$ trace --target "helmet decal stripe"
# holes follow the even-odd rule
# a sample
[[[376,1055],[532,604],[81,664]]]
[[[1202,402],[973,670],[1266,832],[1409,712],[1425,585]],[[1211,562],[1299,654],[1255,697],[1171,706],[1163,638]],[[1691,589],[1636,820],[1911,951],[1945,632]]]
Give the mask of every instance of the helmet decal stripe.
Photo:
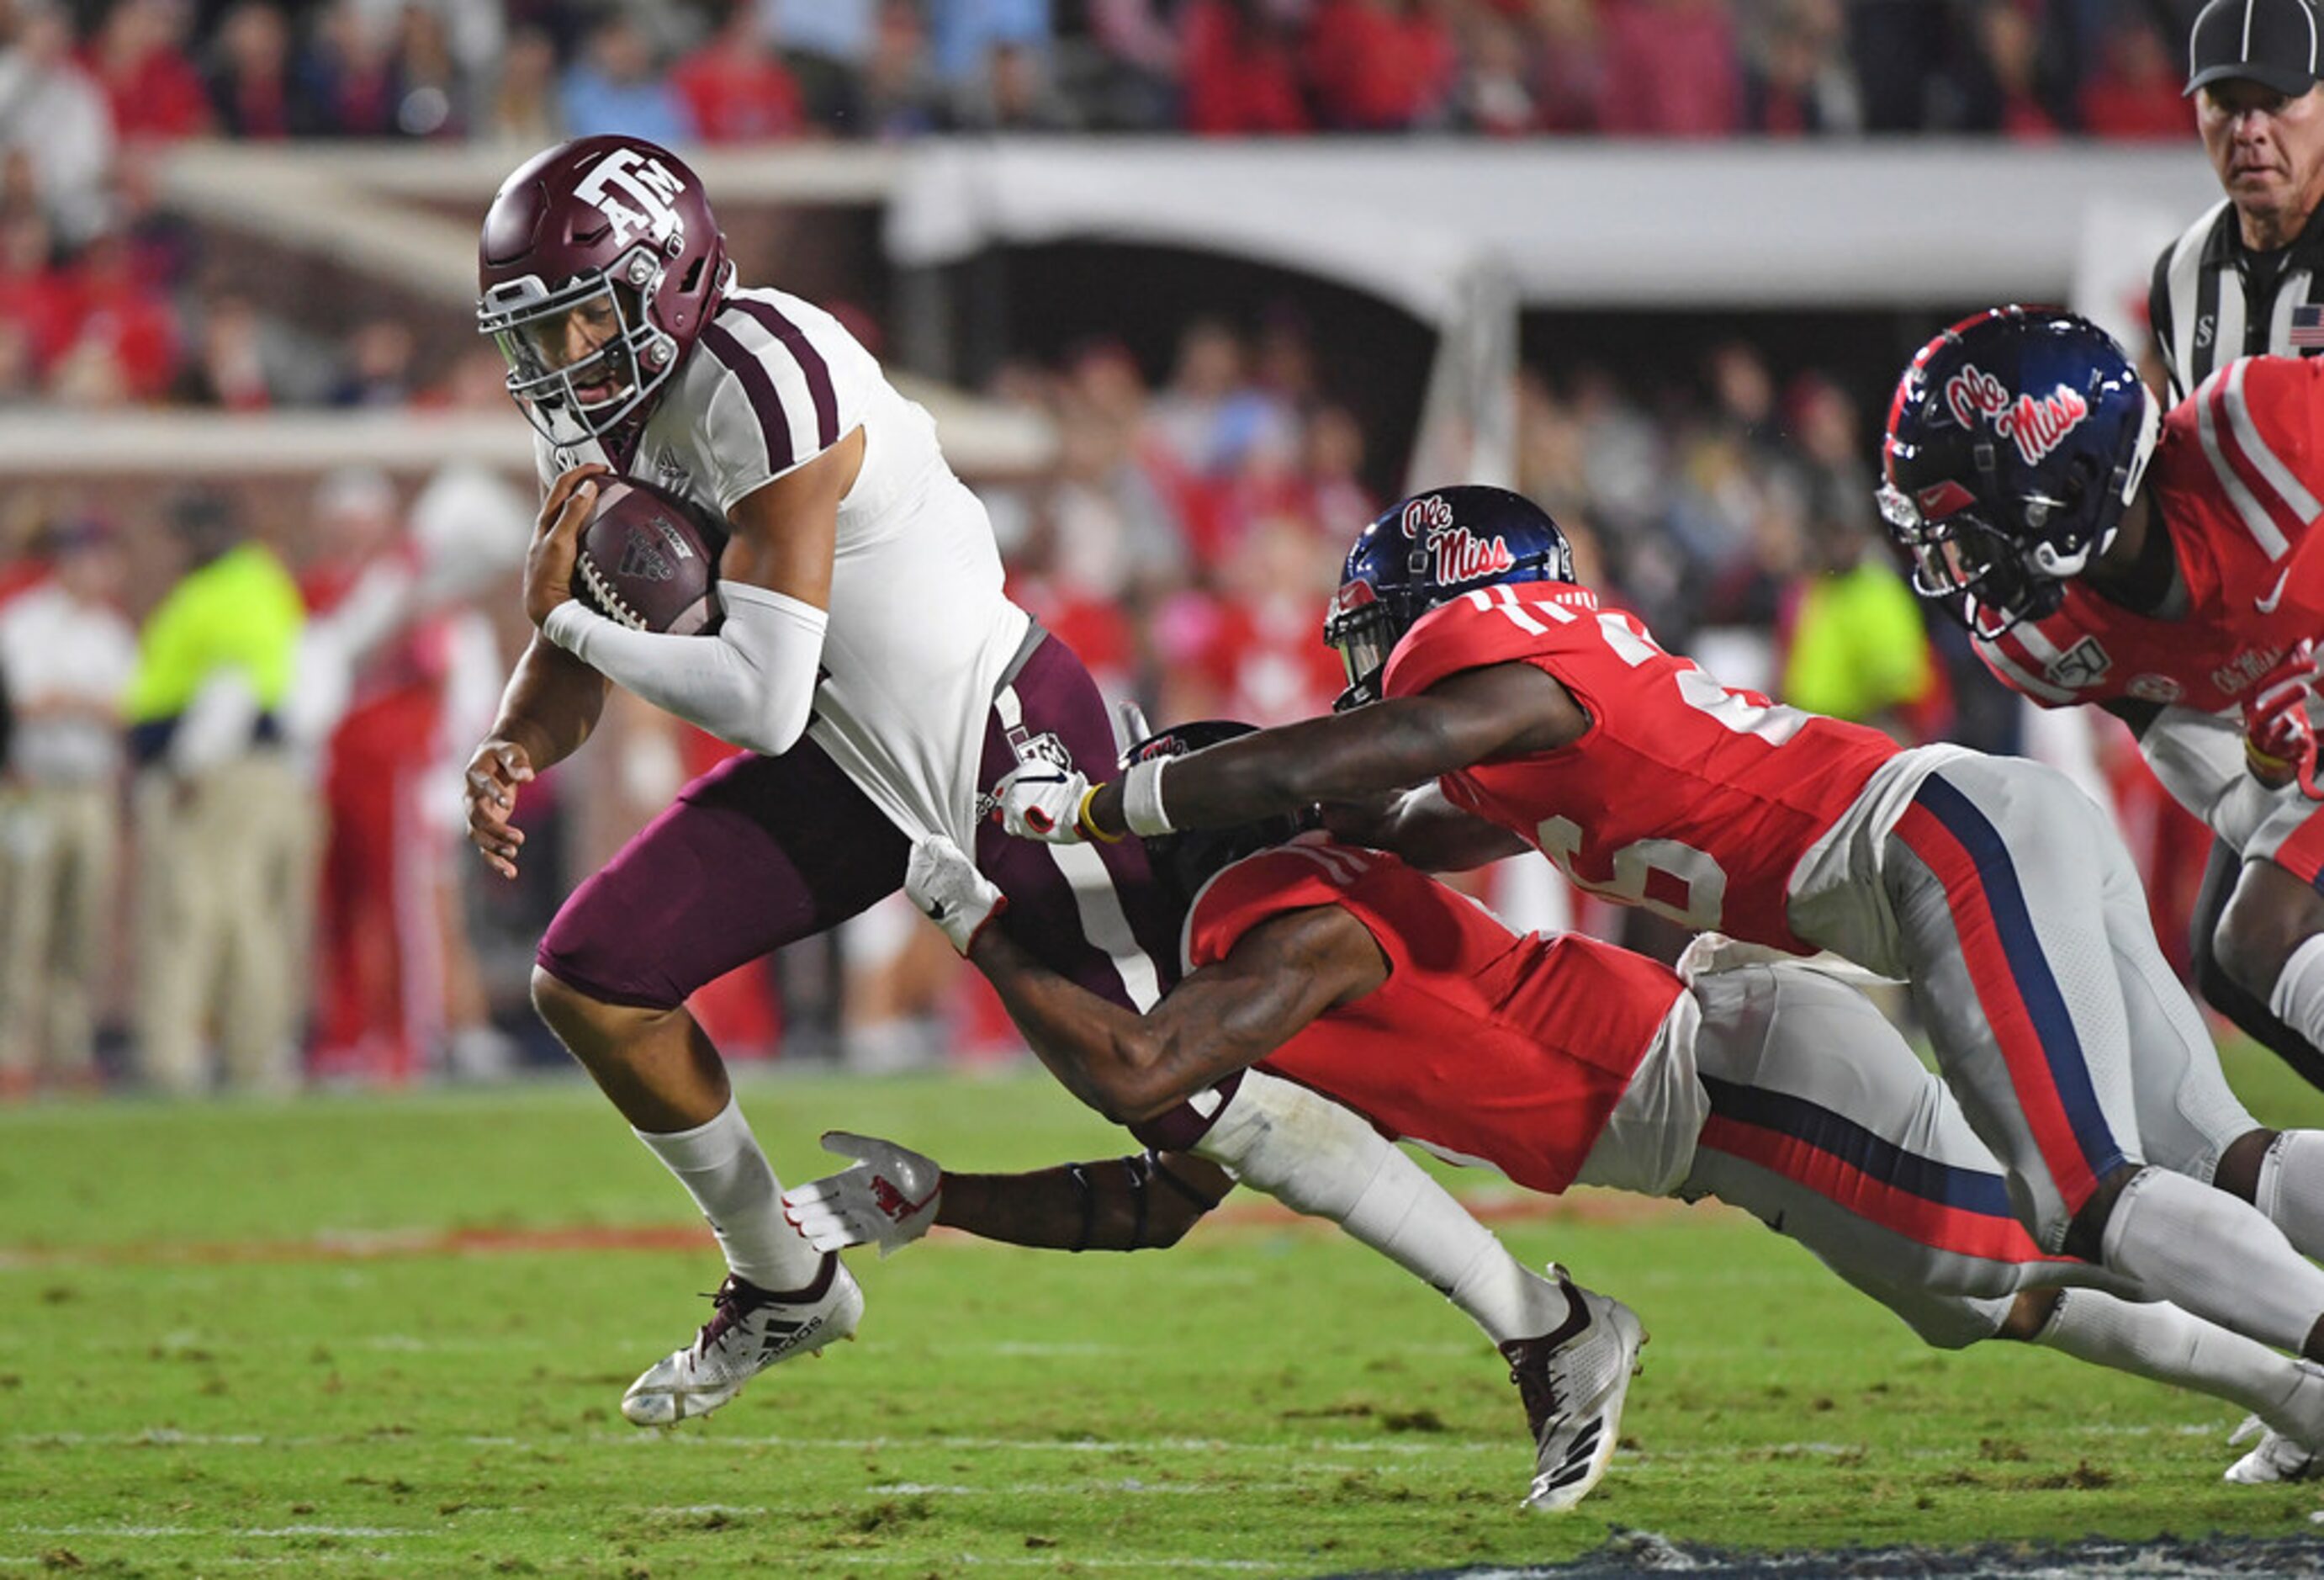
[[[2236,443],[2303,528],[2314,522],[2324,508],[2265,443],[2250,417],[2244,384],[2253,359],[2241,357],[2230,365],[2221,396]]]
[[[832,376],[825,359],[809,342],[806,334],[771,304],[739,295],[728,299],[724,306],[749,316],[783,344],[795,358],[806,378],[816,419],[816,449],[828,448],[840,439],[837,406]]]
[[[2223,370],[2208,380],[2197,397],[2200,403],[2198,430],[2201,448],[2247,531],[2272,559],[2281,557],[2288,550],[2288,541],[2223,450],[2219,420],[2228,370]]]
[[[699,344],[739,380],[759,424],[766,448],[769,472],[779,473],[788,469],[797,462],[790,425],[770,375],[758,358],[722,325],[713,323],[703,329]]]

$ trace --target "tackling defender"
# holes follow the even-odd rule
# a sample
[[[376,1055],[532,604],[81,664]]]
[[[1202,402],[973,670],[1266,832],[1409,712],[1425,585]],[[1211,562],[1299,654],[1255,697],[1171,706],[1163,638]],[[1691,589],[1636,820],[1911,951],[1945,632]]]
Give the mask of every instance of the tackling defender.
[[[982,919],[1001,899],[959,851],[937,838],[916,847],[907,892],[947,926],[1063,1083],[1109,1118],[1135,1120],[1257,1064],[1347,1104],[1385,1128],[1449,1157],[1490,1162],[1520,1185],[1554,1196],[1574,1181],[1738,1206],[1796,1240],[1940,1347],[2015,1339],[2235,1400],[2298,1442],[2324,1446],[2324,1374],[2163,1303],[2132,1304],[2098,1289],[2030,1288],[2053,1280],[2107,1281],[2108,1275],[2042,1253],[2011,1214],[2004,1178],[1948,1092],[1867,999],[1822,971],[1706,935],[1678,971],[1581,936],[1526,937],[1392,855],[1344,845],[1282,819],[1241,829],[1157,838],[1148,852],[1183,904],[1185,978],[1143,1018],[1094,998],[1046,969]],[[956,1196],[930,1160],[865,1137],[826,1141],[862,1164],[788,1194],[790,1215],[819,1245],[906,1243],[938,1221],[992,1238],[1054,1243],[1053,1224],[1076,1209],[1120,1216],[1119,1187],[1102,1202],[1064,1173],[966,1178]],[[1536,1494],[1593,1483],[1618,1432],[1619,1399],[1536,1483]],[[1202,723],[1167,732],[1148,750],[1167,754],[1248,733],[1247,726]],[[1158,1198],[1173,1242],[1213,1202],[1189,1187]],[[1164,1178],[1186,1163],[1164,1157],[1148,1167]]]
[[[2046,707],[2093,703],[2126,722],[2164,787],[2242,860],[2229,897],[2196,951],[2204,995],[2319,1087],[2324,1079],[2324,816],[2319,818],[2308,707],[2318,672],[2312,646],[2324,629],[2324,536],[2313,533],[2324,471],[2324,362],[2268,357],[2230,361],[2163,417],[2123,349],[2095,324],[2071,314],[2005,306],[1961,321],[1924,346],[1900,378],[1884,443],[1883,516],[1915,562],[1915,589],[1966,623],[1980,658],[2004,684]],[[2052,416],[1986,439],[1982,407],[2023,398]]]
[[[525,570],[525,608],[539,627],[466,772],[470,836],[496,872],[513,876],[524,836],[510,821],[517,789],[587,739],[612,680],[751,752],[706,774],[567,900],[540,946],[532,986],[539,1012],[702,1209],[730,1268],[700,1334],[640,1376],[622,1402],[630,1421],[662,1426],[719,1408],[763,1367],[853,1333],[862,1296],[835,1256],[816,1253],[781,1217],[777,1178],[734,1100],[722,1059],[683,1005],[695,990],[727,970],[858,913],[901,884],[911,836],[939,832],[972,850],[1010,900],[1010,930],[1045,963],[1112,1003],[1150,1006],[1174,975],[1172,938],[1137,845],[1052,854],[981,828],[980,791],[1022,761],[1112,762],[1116,745],[1100,694],[1079,661],[1004,596],[1000,559],[982,506],[945,465],[929,415],[890,386],[874,359],[825,311],[783,291],[739,286],[698,178],[670,152],[633,139],[595,136],[541,152],[504,182],[481,227],[479,325],[509,360],[509,389],[532,424],[545,500]],[[1546,1333],[1568,1309],[1560,1287],[1521,1268],[1410,1160],[1288,1083],[1255,1080],[1233,1095],[1237,1107],[1277,1116],[1284,1127],[1249,1126],[1254,1153],[1236,1162],[1357,1206],[1347,1226],[1442,1290],[1499,1342]],[[724,620],[714,637],[629,630],[570,597],[576,540],[604,476],[637,476],[685,496],[731,528],[719,567]]]
[[[2310,1150],[2278,1148],[2229,1092],[2200,1015],[2161,957],[2126,853],[2086,798],[2042,766],[1941,745],[1904,750],[1880,733],[1772,704],[1658,648],[1640,624],[1574,585],[1563,535],[1538,507],[1501,489],[1457,486],[1413,496],[1370,525],[1355,543],[1325,633],[1346,661],[1354,708],[1169,759],[1142,762],[1105,785],[1046,764],[1017,769],[1001,789],[1010,829],[1059,843],[1236,824],[1314,802],[1351,803],[1436,782],[1364,820],[1361,840],[1448,868],[1537,847],[1584,890],[1796,955],[1823,947],[1912,987],[1948,1086],[2008,1174],[2013,1207],[2043,1250],[2095,1262],[2220,1326],[2313,1359],[2324,1355],[2324,1273],[2294,1247],[2324,1252],[2324,1163]]]

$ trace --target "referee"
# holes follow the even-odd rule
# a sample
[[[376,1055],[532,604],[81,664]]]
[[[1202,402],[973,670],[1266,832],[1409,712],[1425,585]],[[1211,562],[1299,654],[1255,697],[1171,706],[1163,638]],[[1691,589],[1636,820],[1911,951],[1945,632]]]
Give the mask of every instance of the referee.
[[[2163,253],[2154,267],[2149,299],[2150,321],[2170,376],[2172,401],[2182,401],[2220,365],[2246,355],[2315,355],[2324,345],[2324,17],[2306,0],[2209,0],[2192,25],[2187,94],[2197,100],[2197,123],[2210,162],[2227,195]],[[2215,842],[2193,913],[2191,949],[2199,989],[2205,1000],[2316,1085],[2324,1086],[2324,1053],[2273,1015],[2265,1001],[2234,983],[2214,956],[2214,938],[2242,866],[2238,850]]]
[[[2324,20],[2308,0],[2209,0],[2192,25],[2187,94],[2197,100],[2197,122],[2207,153],[2226,194],[2156,260],[2149,298],[2150,320],[2171,377],[2172,401],[2182,400],[2220,364],[2248,354],[2310,355],[2324,347],[2324,226],[2318,213],[2324,196],[2324,93],[2318,90],[2324,64]]]

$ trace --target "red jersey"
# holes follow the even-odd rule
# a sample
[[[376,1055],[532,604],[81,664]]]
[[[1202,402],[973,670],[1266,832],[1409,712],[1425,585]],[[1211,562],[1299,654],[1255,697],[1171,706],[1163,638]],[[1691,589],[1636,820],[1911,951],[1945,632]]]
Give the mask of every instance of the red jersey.
[[[2322,507],[2311,488],[2324,492],[2324,361],[2260,356],[2236,360],[2217,371],[2167,416],[2147,473],[2149,495],[2172,548],[2190,597],[2185,613],[2165,620],[2133,613],[2070,579],[2057,612],[1976,644],[1980,657],[2005,684],[2047,707],[2128,698],[2217,711],[2232,705],[2301,638],[2317,634],[2324,595],[2324,533],[2308,553],[2300,552]]]
[[[1812,951],[1791,932],[1785,907],[1793,868],[1900,747],[1879,731],[1775,705],[1762,694],[1723,687],[1692,661],[1665,652],[1631,614],[1601,609],[1587,588],[1534,582],[1475,589],[1426,614],[1394,649],[1381,681],[1385,696],[1415,696],[1458,671],[1508,662],[1528,662],[1560,681],[1586,712],[1591,725],[1576,742],[1554,751],[1464,769],[1440,781],[1452,802],[1530,840],[1581,889],[1680,921],[1803,954]]]
[[[1248,930],[1280,913],[1326,905],[1342,908],[1368,927],[1388,961],[1388,977],[1369,994],[1325,1012],[1264,1060],[1260,1067],[1340,1100],[1392,1132],[1463,1159],[1487,1160],[1521,1186],[1554,1194],[1571,1185],[1683,989],[1675,975],[1653,961],[1576,935],[1517,935],[1480,905],[1386,855],[1310,836],[1235,863],[1200,892],[1188,918],[1185,951],[1189,969],[1222,960]]]

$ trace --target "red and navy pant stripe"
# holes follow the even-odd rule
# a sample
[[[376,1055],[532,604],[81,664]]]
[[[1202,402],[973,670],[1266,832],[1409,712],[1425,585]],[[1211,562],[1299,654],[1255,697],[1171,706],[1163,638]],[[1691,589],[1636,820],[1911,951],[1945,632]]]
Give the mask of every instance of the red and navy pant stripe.
[[[1831,1109],[1802,1096],[1701,1075],[1712,1110],[1701,1133],[1702,1145],[1766,1169],[1831,1200],[1844,1210],[1924,1246],[1947,1253],[2013,1263],[2050,1261],[2018,1219],[2001,1174],[1964,1168],[1912,1151]]]
[[[2069,1212],[2077,1212],[2094,1194],[2101,1179],[2127,1160],[2099,1105],[2079,1032],[2046,958],[2015,859],[2001,833],[1966,795],[1938,775],[1925,780],[1895,833],[1942,885],[1969,977],[2039,1152]]]

